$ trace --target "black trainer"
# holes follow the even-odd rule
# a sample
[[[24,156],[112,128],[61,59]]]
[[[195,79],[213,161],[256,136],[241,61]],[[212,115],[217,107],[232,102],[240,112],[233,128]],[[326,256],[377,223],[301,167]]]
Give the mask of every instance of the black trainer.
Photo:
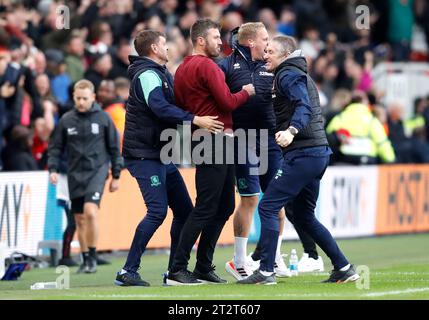
[[[88,273],[96,273],[97,271],[97,262],[96,258],[90,256],[87,260],[87,269],[83,272]]]
[[[197,279],[193,273],[188,270],[181,270],[174,273],[169,271],[166,280],[166,285],[172,286],[189,285],[200,285],[203,283]]]
[[[61,258],[58,263],[58,265],[64,265],[69,267],[73,267],[78,266],[78,263],[75,261],[70,257],[64,257],[66,258]]]
[[[137,273],[131,272],[127,272],[122,274],[118,271],[115,282],[114,283],[119,286],[149,286],[151,285],[147,282],[141,279],[140,275]]]
[[[96,257],[97,265],[110,265],[111,263],[111,262],[97,255]]]
[[[89,268],[87,263],[85,262],[83,263],[79,266],[79,267],[77,271],[78,274],[84,273],[88,273]]]
[[[335,270],[335,269],[331,271],[330,277],[322,282],[323,283],[342,283],[353,282],[359,279],[361,277],[356,272],[353,265],[351,265],[349,269],[346,271]]]
[[[253,273],[253,274],[246,278],[237,282],[237,284],[256,284],[269,285],[273,285],[277,284],[274,271],[270,276],[265,276],[261,273],[259,269]]]
[[[196,269],[193,272],[194,276],[200,281],[203,283],[212,284],[218,284],[227,283],[227,280],[221,278],[214,272],[215,268],[215,266],[212,266],[211,270],[207,273],[202,273]]]

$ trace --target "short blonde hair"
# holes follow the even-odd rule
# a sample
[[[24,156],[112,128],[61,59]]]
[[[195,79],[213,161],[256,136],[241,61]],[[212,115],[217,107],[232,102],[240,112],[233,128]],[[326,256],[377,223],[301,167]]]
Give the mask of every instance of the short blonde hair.
[[[250,22],[241,25],[238,31],[238,36],[237,38],[239,43],[241,43],[249,39],[255,39],[257,34],[257,31],[260,29],[265,28],[265,25],[261,22]]]
[[[90,89],[94,94],[95,92],[95,88],[92,82],[86,79],[81,79],[83,80],[79,80],[74,86],[74,90],[79,89]]]

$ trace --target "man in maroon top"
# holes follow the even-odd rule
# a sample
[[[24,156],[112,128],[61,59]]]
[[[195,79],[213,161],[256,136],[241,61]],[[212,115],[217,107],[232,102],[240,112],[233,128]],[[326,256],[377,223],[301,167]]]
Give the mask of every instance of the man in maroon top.
[[[215,134],[211,136],[212,144],[210,150],[203,149],[204,159],[212,159],[196,165],[196,181],[197,195],[195,207],[189,216],[183,228],[172,266],[166,280],[166,285],[190,285],[204,283],[226,283],[215,272],[212,264],[215,247],[225,223],[233,212],[235,207],[234,180],[234,165],[226,163],[225,159],[218,161],[217,155],[227,153],[227,149],[220,152],[219,148],[223,148],[227,145],[232,146],[232,117],[231,112],[247,101],[250,95],[254,95],[255,91],[252,84],[245,85],[240,92],[232,95],[225,81],[225,75],[212,59],[219,56],[222,43],[218,24],[206,19],[197,21],[191,28],[191,37],[194,49],[193,54],[185,58],[183,62],[176,71],[174,87],[176,101],[177,105],[198,116],[208,115],[213,116],[218,116],[218,120],[224,123],[224,132],[218,133],[216,140],[221,139],[225,140],[221,145],[215,144]],[[190,272],[187,268],[191,250],[201,233],[197,254],[197,261],[194,271]]]

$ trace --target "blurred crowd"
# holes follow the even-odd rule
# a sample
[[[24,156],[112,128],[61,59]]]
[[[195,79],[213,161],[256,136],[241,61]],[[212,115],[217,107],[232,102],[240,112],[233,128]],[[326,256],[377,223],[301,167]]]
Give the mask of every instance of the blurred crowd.
[[[375,65],[384,61],[428,61],[429,21],[429,4],[424,0],[354,0],[292,0],[286,1],[212,0],[180,1],[176,0],[75,0],[65,1],[43,0],[1,0],[0,5],[0,129],[1,171],[46,169],[46,155],[49,138],[59,118],[73,106],[71,88],[76,81],[83,78],[89,79],[95,85],[98,103],[110,114],[119,132],[123,132],[126,105],[130,82],[127,76],[128,56],[134,54],[133,39],[140,30],[149,29],[164,32],[168,38],[170,60],[167,66],[173,75],[184,57],[190,53],[189,28],[199,18],[209,18],[222,24],[223,56],[232,52],[229,43],[230,31],[245,22],[260,21],[264,23],[271,36],[283,34],[296,37],[308,61],[309,71],[318,86],[321,101],[327,120],[326,124],[359,97],[359,103],[365,103],[371,113],[382,125],[395,153],[394,160],[384,162],[411,163],[429,162],[428,128],[429,122],[429,96],[423,96],[414,102],[414,116],[410,119],[404,119],[405,106],[397,104],[385,105],[381,104],[383,93],[375,88],[372,72]],[[369,28],[357,28],[356,6],[365,4],[369,9],[369,18],[360,21]],[[334,132],[338,139],[339,131]]]

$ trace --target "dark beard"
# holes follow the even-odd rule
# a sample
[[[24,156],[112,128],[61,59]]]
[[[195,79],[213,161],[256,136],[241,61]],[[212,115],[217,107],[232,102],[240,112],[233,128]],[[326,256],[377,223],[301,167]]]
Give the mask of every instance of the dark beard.
[[[211,51],[209,48],[206,48],[206,53],[208,57],[212,58],[216,58],[221,54],[215,49],[217,48],[213,48]]]

